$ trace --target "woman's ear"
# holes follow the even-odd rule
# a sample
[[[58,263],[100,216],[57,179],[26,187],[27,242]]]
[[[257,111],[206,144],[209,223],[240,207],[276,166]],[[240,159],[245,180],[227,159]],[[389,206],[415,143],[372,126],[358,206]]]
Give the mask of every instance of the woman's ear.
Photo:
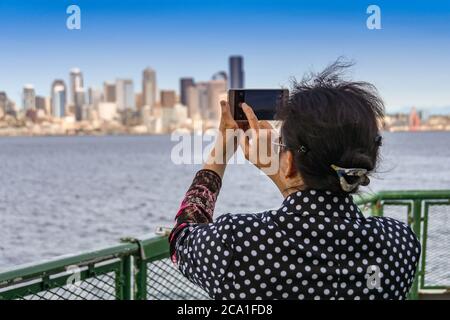
[[[297,171],[296,169],[294,155],[291,150],[287,150],[285,153],[284,166],[283,174],[285,178],[290,178],[297,175]]]

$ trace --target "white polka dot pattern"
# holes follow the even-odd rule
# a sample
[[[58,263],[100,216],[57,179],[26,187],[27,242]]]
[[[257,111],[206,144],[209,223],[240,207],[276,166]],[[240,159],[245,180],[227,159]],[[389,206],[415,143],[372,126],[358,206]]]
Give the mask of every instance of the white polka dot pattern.
[[[292,194],[285,199],[280,209],[257,214],[228,214],[220,216],[214,223],[202,224],[191,224],[182,231],[176,242],[176,254],[181,272],[193,282],[205,289],[211,297],[218,299],[394,299],[404,299],[412,284],[420,254],[420,243],[410,228],[403,223],[388,217],[364,217],[350,196],[334,195],[329,192],[311,190]]]

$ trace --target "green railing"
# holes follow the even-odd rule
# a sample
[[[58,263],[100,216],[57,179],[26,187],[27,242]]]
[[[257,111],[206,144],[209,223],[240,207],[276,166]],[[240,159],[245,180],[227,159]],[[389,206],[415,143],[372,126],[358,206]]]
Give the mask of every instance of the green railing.
[[[415,280],[409,294],[410,299],[426,298],[431,296],[435,298],[450,298],[450,190],[431,190],[427,191],[384,191],[371,195],[357,197],[356,202],[367,215],[382,216],[390,216],[408,224],[419,238],[422,246],[422,251]]]
[[[167,236],[155,236],[150,238],[138,239],[134,238],[124,239],[119,245],[76,255],[65,256],[38,264],[20,266],[0,273],[0,299],[33,299],[37,300],[52,299],[97,299],[116,300],[131,299],[144,300],[167,299],[209,299],[203,290],[186,280],[170,261]],[[448,297],[450,289],[450,189],[440,191],[419,191],[383,192],[357,197],[356,201],[366,215],[385,216],[392,216],[409,224],[422,242],[422,253],[416,278],[410,293],[410,299],[425,298],[431,294],[437,294]]]

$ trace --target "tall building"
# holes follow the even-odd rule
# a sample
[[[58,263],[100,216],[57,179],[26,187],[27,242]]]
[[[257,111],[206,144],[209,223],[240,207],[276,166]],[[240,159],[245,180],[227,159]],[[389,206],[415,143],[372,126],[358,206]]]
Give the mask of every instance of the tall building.
[[[74,101],[75,113],[75,117],[76,121],[80,121],[84,120],[83,117],[83,108],[85,104],[85,92],[83,88],[79,88],[75,93]]]
[[[36,101],[34,85],[28,84],[24,86],[23,91],[23,106],[24,110],[28,111],[29,110],[35,110],[36,106]]]
[[[40,96],[37,95],[35,98],[35,105],[36,109],[46,111],[47,107],[47,101],[46,97]]]
[[[198,84],[197,82],[198,98],[198,111],[202,119],[208,119],[209,115],[209,101],[208,86],[209,88],[208,82],[199,82]]]
[[[237,89],[242,88],[244,88],[244,78],[243,57],[241,56],[230,56],[229,59],[229,88]]]
[[[220,117],[220,100],[225,98],[227,89],[227,82],[223,78],[219,80],[212,80],[208,82],[208,106],[206,114],[206,118],[212,120],[218,120]]]
[[[62,80],[58,79],[54,81],[53,82],[51,88],[51,105],[52,115],[57,118],[65,117],[66,113],[67,93],[65,82]]]
[[[199,95],[199,90],[197,85],[195,85],[187,88],[186,92],[186,96],[187,116],[192,119],[193,119],[198,117],[202,115],[200,114]]]
[[[105,103],[106,102],[116,102],[116,84],[113,82],[104,82],[104,90],[103,95]]]
[[[75,105],[75,97],[78,91],[83,89],[84,87],[83,80],[83,76],[80,69],[76,68],[73,68],[70,72],[70,83],[71,93],[70,104]]]
[[[117,107],[118,111],[122,111],[129,110],[135,111],[135,104],[134,87],[132,79],[118,79],[116,83],[116,97]]]
[[[194,79],[192,78],[181,78],[180,81],[180,101],[183,105],[187,106],[187,92],[188,88],[194,86]]]
[[[156,73],[153,69],[149,68],[147,68],[143,71],[143,75],[142,84],[143,105],[147,105],[151,107],[154,107],[156,102],[157,88],[156,83]]]
[[[212,76],[212,80],[222,80],[227,81],[228,79],[227,75],[225,71],[219,71],[217,72]]]
[[[143,102],[143,97],[142,93],[136,93],[135,96],[135,104],[137,109],[140,110],[141,110],[144,105]]]
[[[170,108],[175,106],[176,102],[176,94],[174,90],[161,90],[161,106],[164,108]]]
[[[96,88],[94,88],[90,87],[88,90],[88,104],[92,107],[96,109],[101,101],[103,101],[103,96],[102,91]]]
[[[0,91],[0,110],[6,112],[7,105],[8,101],[8,98],[6,92],[2,91]]]
[[[14,103],[10,100],[9,99],[5,91],[0,91],[0,111],[3,111],[3,114],[15,114],[15,107]]]

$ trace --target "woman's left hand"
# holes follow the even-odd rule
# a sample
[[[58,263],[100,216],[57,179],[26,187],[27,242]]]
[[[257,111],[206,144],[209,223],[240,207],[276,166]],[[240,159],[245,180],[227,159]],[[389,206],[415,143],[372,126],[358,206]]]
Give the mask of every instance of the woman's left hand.
[[[214,147],[204,167],[204,169],[212,170],[219,174],[222,178],[225,170],[226,164],[236,151],[238,143],[237,138],[237,131],[239,127],[237,123],[232,116],[230,107],[228,101],[220,100],[221,112],[221,116],[218,133]]]

